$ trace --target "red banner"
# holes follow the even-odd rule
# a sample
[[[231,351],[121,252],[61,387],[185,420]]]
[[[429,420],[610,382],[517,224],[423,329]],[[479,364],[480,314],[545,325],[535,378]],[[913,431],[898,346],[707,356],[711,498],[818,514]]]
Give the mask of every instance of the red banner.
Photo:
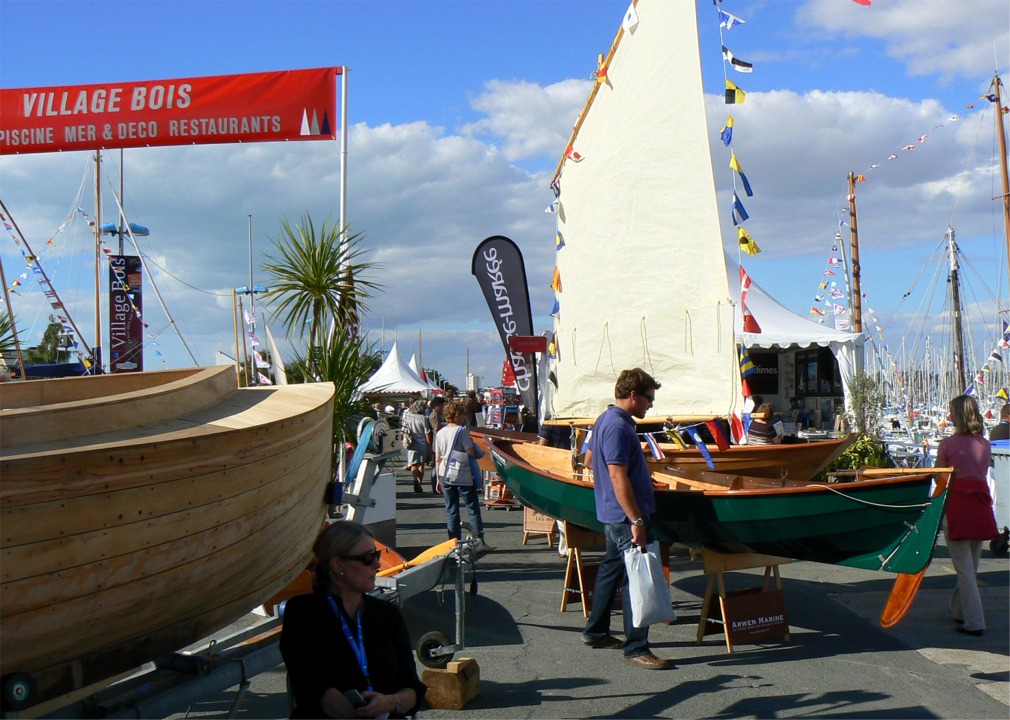
[[[547,338],[542,336],[525,336],[513,335],[508,338],[509,349],[522,354],[547,353]]]
[[[0,155],[62,151],[225,143],[335,139],[336,130],[336,78],[343,68],[326,68],[182,79],[39,88],[0,89]]]

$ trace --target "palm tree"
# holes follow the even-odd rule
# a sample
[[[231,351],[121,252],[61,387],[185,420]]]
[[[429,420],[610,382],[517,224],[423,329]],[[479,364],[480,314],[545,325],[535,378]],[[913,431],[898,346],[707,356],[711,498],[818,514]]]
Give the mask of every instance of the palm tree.
[[[303,327],[308,324],[308,349],[318,348],[326,320],[332,319],[351,333],[356,335],[357,320],[371,291],[380,286],[367,277],[367,273],[378,266],[374,263],[363,261],[362,256],[368,251],[360,245],[364,236],[357,233],[347,236],[333,223],[325,220],[318,234],[310,217],[306,212],[300,224],[293,227],[285,219],[282,223],[282,235],[272,240],[279,256],[268,255],[263,268],[272,278],[269,290],[264,297],[267,303],[275,305],[275,314],[280,315],[289,335],[301,335]]]
[[[300,376],[308,381],[331,381],[334,385],[333,436],[334,443],[333,452],[336,460],[345,439],[354,435],[353,421],[370,410],[367,400],[356,391],[375,371],[375,357],[374,348],[365,345],[364,339],[341,332],[329,333],[323,346],[295,362],[296,371],[293,376]]]
[[[309,214],[305,214],[300,224],[293,227],[285,220],[282,224],[282,235],[272,241],[279,254],[276,258],[268,255],[263,267],[271,277],[271,288],[264,297],[266,304],[275,306],[274,314],[280,316],[289,336],[302,336],[304,327],[308,324],[308,341],[302,358],[295,363],[297,369],[293,376],[305,381],[329,381],[335,385],[333,426],[333,460],[342,477],[344,443],[353,433],[350,423],[353,417],[369,409],[357,390],[375,370],[374,349],[366,345],[358,333],[358,319],[372,290],[382,287],[368,275],[378,264],[362,260],[367,250],[361,246],[363,235],[355,234],[343,239],[343,234],[336,226],[325,221],[318,235]],[[331,321],[334,327],[334,332],[326,332]]]
[[[0,309],[0,354],[13,353],[16,349],[14,329],[14,324],[12,318],[5,309]]]

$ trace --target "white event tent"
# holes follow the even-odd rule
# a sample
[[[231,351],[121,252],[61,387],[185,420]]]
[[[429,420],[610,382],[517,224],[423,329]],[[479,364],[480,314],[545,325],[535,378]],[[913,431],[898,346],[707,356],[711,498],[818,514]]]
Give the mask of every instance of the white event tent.
[[[364,395],[387,394],[413,394],[430,392],[432,388],[415,373],[403,359],[398,349],[396,342],[394,342],[386,358],[380,367],[370,379],[360,386],[359,392]]]
[[[863,334],[842,331],[816,323],[791,311],[777,301],[755,281],[751,274],[751,283],[747,297],[747,308],[761,328],[761,333],[747,333],[743,331],[743,316],[741,312],[735,313],[734,328],[736,340],[747,348],[776,348],[784,350],[817,346],[829,348],[837,360],[846,398],[850,381],[861,366],[859,361],[866,338]],[[740,288],[739,267],[728,253],[726,261],[728,279],[731,288]]]

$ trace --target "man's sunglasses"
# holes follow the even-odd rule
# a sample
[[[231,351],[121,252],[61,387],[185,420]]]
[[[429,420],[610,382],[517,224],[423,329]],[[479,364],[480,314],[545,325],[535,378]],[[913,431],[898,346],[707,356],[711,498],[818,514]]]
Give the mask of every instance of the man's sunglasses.
[[[365,565],[372,565],[381,558],[381,551],[377,550],[373,550],[362,554],[342,556],[342,559],[347,560],[351,560],[359,562]]]

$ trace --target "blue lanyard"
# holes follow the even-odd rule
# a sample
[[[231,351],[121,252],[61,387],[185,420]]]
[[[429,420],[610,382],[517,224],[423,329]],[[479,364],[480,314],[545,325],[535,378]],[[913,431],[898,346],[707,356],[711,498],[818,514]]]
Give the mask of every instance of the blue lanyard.
[[[342,611],[338,607],[331,593],[327,592],[326,596],[331,608],[340,621],[345,636],[355,656],[366,681],[368,692],[373,690],[369,675],[367,659],[363,639],[363,634],[360,616],[360,608],[357,614],[357,638],[354,637]]]

